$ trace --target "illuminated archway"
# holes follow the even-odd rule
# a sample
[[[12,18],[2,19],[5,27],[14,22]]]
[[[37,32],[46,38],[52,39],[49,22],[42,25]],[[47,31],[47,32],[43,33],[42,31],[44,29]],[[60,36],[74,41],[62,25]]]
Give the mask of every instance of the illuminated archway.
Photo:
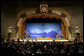
[[[23,26],[25,26],[24,23],[26,19],[38,18],[37,19],[41,17],[41,18],[47,18],[47,17],[52,19],[52,18],[56,18],[57,19],[57,18],[60,18],[62,20],[62,24],[61,24],[62,26],[61,27],[62,27],[62,31],[64,32],[63,35],[66,35],[66,38],[71,39],[72,38],[72,30],[71,29],[72,29],[72,24],[71,24],[71,20],[70,20],[71,18],[70,18],[70,14],[66,10],[60,8],[50,8],[52,10],[52,13],[49,14],[49,13],[46,13],[46,14],[36,13],[36,11],[35,11],[36,9],[35,8],[30,8],[30,9],[24,9],[20,11],[20,12],[17,14],[17,20],[16,20],[16,28],[18,28],[18,30],[16,30],[17,33],[16,33],[16,36],[17,38],[21,38],[24,37],[25,32],[23,31],[25,28],[23,29]],[[22,18],[21,15],[23,15],[24,13],[27,15],[24,17]],[[66,17],[61,16],[63,13]],[[24,33],[21,33],[23,31]],[[22,24],[21,22],[23,22]],[[66,31],[66,33],[64,31]],[[63,29],[66,29],[66,30]],[[64,26],[64,25],[66,25]],[[66,27],[65,27],[66,26]],[[64,27],[65,27],[65,28]],[[23,30],[22,30],[23,29]],[[20,31],[21,30],[21,31]],[[65,36],[64,37],[65,37]]]
[[[40,18],[48,18],[53,19],[51,18],[61,19],[62,20],[61,25],[63,34],[63,38],[66,38],[67,40],[68,36],[68,30],[66,20],[65,22],[64,18],[58,16],[53,14],[33,14],[35,15],[31,15],[26,17],[21,20],[19,30],[19,36],[20,38],[24,38],[25,36],[25,23],[26,19],[30,19],[35,18],[38,20]]]

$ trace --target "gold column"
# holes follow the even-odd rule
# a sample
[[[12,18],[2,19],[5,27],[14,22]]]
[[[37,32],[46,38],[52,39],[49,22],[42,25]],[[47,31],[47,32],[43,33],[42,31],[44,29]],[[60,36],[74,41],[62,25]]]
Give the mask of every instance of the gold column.
[[[61,24],[63,34],[63,38],[66,38],[64,37],[68,38],[68,30],[66,22],[63,18]]]
[[[61,22],[61,26],[63,35],[63,38],[65,38],[65,30],[63,22]]]
[[[25,23],[23,21],[22,33],[22,38],[26,37],[25,36]]]

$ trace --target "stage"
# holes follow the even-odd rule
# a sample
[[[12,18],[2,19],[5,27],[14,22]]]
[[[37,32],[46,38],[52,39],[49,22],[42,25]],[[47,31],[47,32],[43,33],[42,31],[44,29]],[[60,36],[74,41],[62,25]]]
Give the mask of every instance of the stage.
[[[75,40],[71,40],[60,38],[59,39],[57,38],[48,40],[46,39],[47,40],[43,39],[35,39],[29,38],[21,39],[19,38],[19,41],[22,41],[27,42],[25,41],[34,42],[64,42],[73,41]],[[18,39],[16,38],[12,38],[11,37],[10,42],[11,40],[18,41]]]
[[[36,42],[53,42],[53,40],[19,40],[20,41],[25,41]],[[56,42],[65,42],[70,40],[54,40]],[[17,41],[16,39],[15,41]]]

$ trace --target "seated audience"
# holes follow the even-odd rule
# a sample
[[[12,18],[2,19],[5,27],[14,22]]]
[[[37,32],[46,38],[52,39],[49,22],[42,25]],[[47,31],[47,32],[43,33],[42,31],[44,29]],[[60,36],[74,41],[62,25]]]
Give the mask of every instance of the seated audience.
[[[73,43],[73,44],[68,43],[70,44],[63,42],[59,43],[61,42],[31,42],[27,41],[26,43],[24,42],[20,42],[19,39],[16,43],[13,39],[11,42],[7,41],[9,42],[5,42],[1,43],[1,49],[0,49],[2,54],[5,55],[12,55],[13,56],[20,55],[18,56],[23,55],[37,55],[35,54],[43,55],[47,55],[45,54],[51,55],[55,54],[61,56],[62,56],[62,54],[66,56],[79,55],[81,53],[83,53],[83,43],[80,42],[76,44]]]

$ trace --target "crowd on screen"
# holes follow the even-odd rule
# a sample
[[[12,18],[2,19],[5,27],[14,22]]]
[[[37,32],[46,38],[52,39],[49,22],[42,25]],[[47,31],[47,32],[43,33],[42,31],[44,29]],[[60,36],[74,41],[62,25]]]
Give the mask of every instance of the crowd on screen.
[[[77,55],[82,56],[83,54],[83,43],[79,42],[80,43],[75,43],[75,42],[71,44],[70,40],[69,42],[53,42],[55,41],[51,42],[28,42],[30,41],[23,42],[25,41],[20,42],[19,39],[16,43],[13,39],[10,43],[9,41],[1,43],[1,47],[0,51],[1,49],[1,54],[4,55],[9,55],[13,56],[20,55],[18,56],[25,55],[51,55],[64,56],[70,56],[75,55],[79,56]]]

